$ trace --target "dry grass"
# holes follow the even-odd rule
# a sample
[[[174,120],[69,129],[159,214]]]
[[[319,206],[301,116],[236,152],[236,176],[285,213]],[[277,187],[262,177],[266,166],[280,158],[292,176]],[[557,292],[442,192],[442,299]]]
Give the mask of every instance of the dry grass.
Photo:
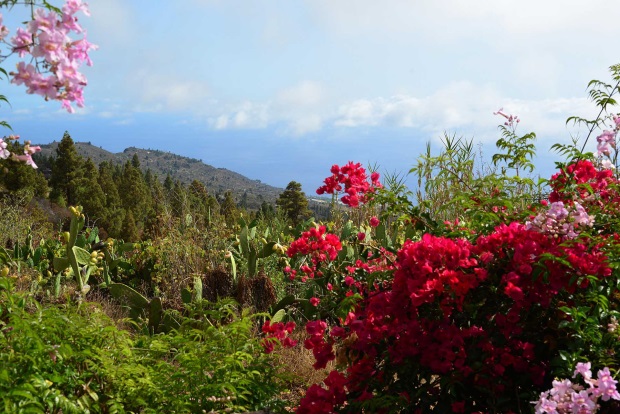
[[[282,399],[288,402],[289,411],[294,411],[294,409],[305,395],[306,390],[313,384],[321,384],[331,370],[335,369],[335,364],[332,360],[325,369],[316,370],[313,366],[315,359],[311,350],[305,349],[303,344],[308,335],[302,331],[296,331],[291,336],[298,341],[297,347],[289,348],[281,348],[277,351],[278,362],[282,365],[281,372],[290,375],[291,379],[288,385],[289,391],[280,396]]]

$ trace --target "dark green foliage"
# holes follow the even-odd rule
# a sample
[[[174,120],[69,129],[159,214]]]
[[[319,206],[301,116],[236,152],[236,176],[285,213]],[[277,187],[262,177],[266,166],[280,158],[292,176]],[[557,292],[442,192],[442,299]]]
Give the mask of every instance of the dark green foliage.
[[[4,160],[0,159],[0,192],[4,189],[14,193],[19,192],[24,195],[39,197],[47,197],[49,190],[46,179],[39,169],[35,169],[24,163],[14,161],[10,159]],[[7,149],[12,153],[19,154],[23,153],[23,146],[16,141],[9,141]]]
[[[84,213],[90,221],[95,222],[106,217],[106,196],[100,184],[100,179],[98,170],[90,158],[84,164],[82,175],[75,179],[75,200],[76,204],[83,205]]]
[[[84,303],[80,305],[50,306],[42,307],[27,295],[15,293],[12,281],[8,278],[0,278],[0,411],[8,413],[34,412],[67,413],[115,413],[134,412],[155,413],[162,412],[177,413],[222,412],[227,409],[237,412],[279,407],[274,401],[283,388],[271,356],[264,353],[259,341],[253,334],[254,316],[238,313],[233,302],[213,303],[198,301],[189,308],[187,316],[172,314],[179,323],[179,329],[164,335],[135,335],[117,328],[97,304]]]
[[[235,201],[233,197],[232,192],[228,191],[224,194],[224,199],[220,205],[220,214],[224,217],[227,224],[231,226],[235,223],[238,213]]]
[[[121,233],[120,235],[123,240],[127,241],[140,240],[139,234],[139,230],[137,226],[135,221],[134,216],[131,210],[128,210],[125,215],[123,222]]]
[[[83,159],[77,152],[73,141],[68,132],[66,131],[56,150],[56,156],[52,168],[52,174],[50,179],[51,193],[50,198],[53,200],[62,198],[68,205],[75,205],[77,200],[76,197],[76,180],[81,177],[82,173]]]
[[[133,213],[136,225],[141,226],[148,218],[150,213],[152,202],[149,189],[146,185],[144,178],[141,171],[133,165],[128,162],[123,166],[122,175],[119,186],[119,194],[121,198],[124,209]]]
[[[281,210],[294,226],[296,226],[303,220],[309,217],[310,213],[308,209],[308,201],[304,193],[301,188],[301,184],[295,181],[291,181],[280,195],[276,202],[277,206]]]
[[[118,189],[114,179],[114,169],[110,163],[102,162],[99,166],[99,184],[104,194],[105,200],[105,206],[101,223],[104,228],[111,237],[120,237],[124,213],[122,209],[122,204]]]

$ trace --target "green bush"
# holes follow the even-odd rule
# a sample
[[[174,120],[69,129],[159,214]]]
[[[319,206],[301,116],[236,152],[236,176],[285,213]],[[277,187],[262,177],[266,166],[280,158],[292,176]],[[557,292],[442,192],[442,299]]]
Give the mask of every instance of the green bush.
[[[231,410],[244,411],[268,407],[277,408],[275,397],[283,390],[272,357],[264,353],[258,337],[254,335],[254,316],[237,313],[233,301],[216,304],[198,301],[188,312],[189,316],[173,315],[181,327],[169,333],[155,336],[135,335],[120,329],[107,317],[98,304],[86,303],[44,307],[26,294],[14,292],[13,279],[0,277],[0,411],[8,413],[92,413],[157,412],[186,413]]]

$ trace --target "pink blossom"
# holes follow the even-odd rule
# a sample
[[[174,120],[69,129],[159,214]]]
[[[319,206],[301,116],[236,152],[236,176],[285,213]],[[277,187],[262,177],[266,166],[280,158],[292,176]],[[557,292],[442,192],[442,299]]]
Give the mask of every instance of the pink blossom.
[[[605,159],[601,161],[601,165],[602,169],[615,169],[615,165],[609,159]]]
[[[571,395],[572,407],[573,412],[579,413],[583,412],[584,409],[590,412],[596,408],[596,403],[590,399],[590,396],[587,391],[583,390],[578,393],[574,393]]]
[[[6,149],[7,147],[7,143],[2,139],[0,139],[0,158],[5,159],[6,159],[10,156],[10,152]]]
[[[380,223],[378,218],[375,216],[374,216],[370,218],[370,222],[369,223],[371,227],[377,227],[379,224]]]
[[[13,154],[14,159],[18,160],[19,161],[24,162],[28,165],[32,166],[32,168],[37,169],[38,167],[35,163],[32,158],[32,156],[30,153],[26,153],[23,155],[17,155]]]
[[[565,379],[561,381],[555,380],[552,383],[553,387],[550,392],[550,394],[554,396],[558,396],[560,398],[564,397],[565,394],[573,390],[573,385],[571,381],[567,379]]]
[[[611,151],[610,147],[615,149],[616,147],[615,139],[616,133],[612,131],[605,130],[602,134],[597,137],[597,154],[600,156],[609,156]]]
[[[30,47],[33,43],[32,37],[32,33],[22,28],[18,28],[15,37],[11,38],[11,42],[13,45],[13,51],[17,51],[19,57],[23,57],[30,52]]]
[[[19,28],[11,40],[13,51],[21,57],[31,54],[34,59],[32,64],[19,63],[17,72],[11,72],[12,82],[18,85],[25,84],[28,93],[41,95],[47,100],[51,99],[60,101],[63,108],[73,113],[72,102],[79,107],[84,107],[83,89],[87,82],[86,77],[79,71],[79,67],[83,62],[90,66],[92,62],[89,56],[89,51],[96,50],[96,46],[87,41],[83,28],[78,23],[74,14],[81,11],[88,15],[87,5],[80,0],[67,0],[61,17],[53,11],[48,12],[42,9],[35,9],[32,20],[27,24],[26,29]],[[84,35],[81,39],[72,39],[68,36],[72,32]]]
[[[495,115],[499,115],[505,118],[506,120],[507,121],[503,124],[506,126],[514,128],[520,121],[520,120],[517,116],[506,114],[503,110],[503,108],[501,108],[497,111],[492,113]]]
[[[64,46],[67,41],[67,37],[63,33],[56,31],[52,32],[42,32],[37,36],[38,41],[32,49],[32,55],[35,57],[42,57],[49,62],[55,62],[61,59],[65,55]]]
[[[65,4],[62,9],[64,15],[72,15],[78,12],[78,11],[82,11],[86,16],[90,16],[90,14],[87,3],[84,3],[80,0],[67,0]]]
[[[582,375],[585,380],[587,380],[591,379],[592,375],[591,368],[591,363],[589,362],[584,363],[578,362],[573,377],[574,379],[578,374]]]
[[[1,13],[0,14],[0,40],[4,39],[8,34],[9,33],[9,29],[5,26],[2,23],[3,17]]]
[[[39,31],[49,32],[55,29],[58,16],[55,12],[51,11],[46,12],[43,8],[37,8],[34,12],[34,16],[33,20],[29,22],[27,26],[29,31],[34,34]]]

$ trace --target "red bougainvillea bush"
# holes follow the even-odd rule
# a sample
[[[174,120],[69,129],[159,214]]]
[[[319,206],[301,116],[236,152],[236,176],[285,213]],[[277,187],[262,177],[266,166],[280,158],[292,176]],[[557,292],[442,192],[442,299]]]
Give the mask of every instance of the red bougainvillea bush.
[[[487,184],[486,201],[464,208],[461,215],[448,222],[433,219],[433,211],[414,205],[402,190],[380,185],[378,173],[369,177],[359,164],[350,163],[342,168],[335,165],[319,192],[335,194],[344,189],[342,203],[364,211],[366,220],[357,226],[310,225],[288,249],[290,264],[285,270],[289,281],[307,288],[287,309],[303,309],[308,337],[303,346],[313,351],[318,369],[335,359],[337,365],[322,382],[311,386],[297,409],[297,413],[493,412],[510,413],[617,412],[620,408],[614,378],[620,365],[616,356],[620,351],[618,324],[620,243],[620,185],[615,168],[615,140],[620,117],[599,118],[598,125],[613,124],[599,135],[597,153],[584,153],[568,146],[559,148],[571,158],[547,182],[546,195],[515,193],[515,183],[523,184],[517,167],[529,164],[531,134],[518,138],[513,123],[503,127],[502,160],[517,169],[517,176],[509,177],[506,172],[475,179],[460,188],[470,188],[478,194],[460,194],[465,200],[480,200]],[[587,384],[577,385],[575,368],[586,364],[601,377],[581,373]],[[527,209],[518,208],[529,195]],[[611,68],[619,82],[618,67]],[[601,92],[613,95],[618,88]]]

